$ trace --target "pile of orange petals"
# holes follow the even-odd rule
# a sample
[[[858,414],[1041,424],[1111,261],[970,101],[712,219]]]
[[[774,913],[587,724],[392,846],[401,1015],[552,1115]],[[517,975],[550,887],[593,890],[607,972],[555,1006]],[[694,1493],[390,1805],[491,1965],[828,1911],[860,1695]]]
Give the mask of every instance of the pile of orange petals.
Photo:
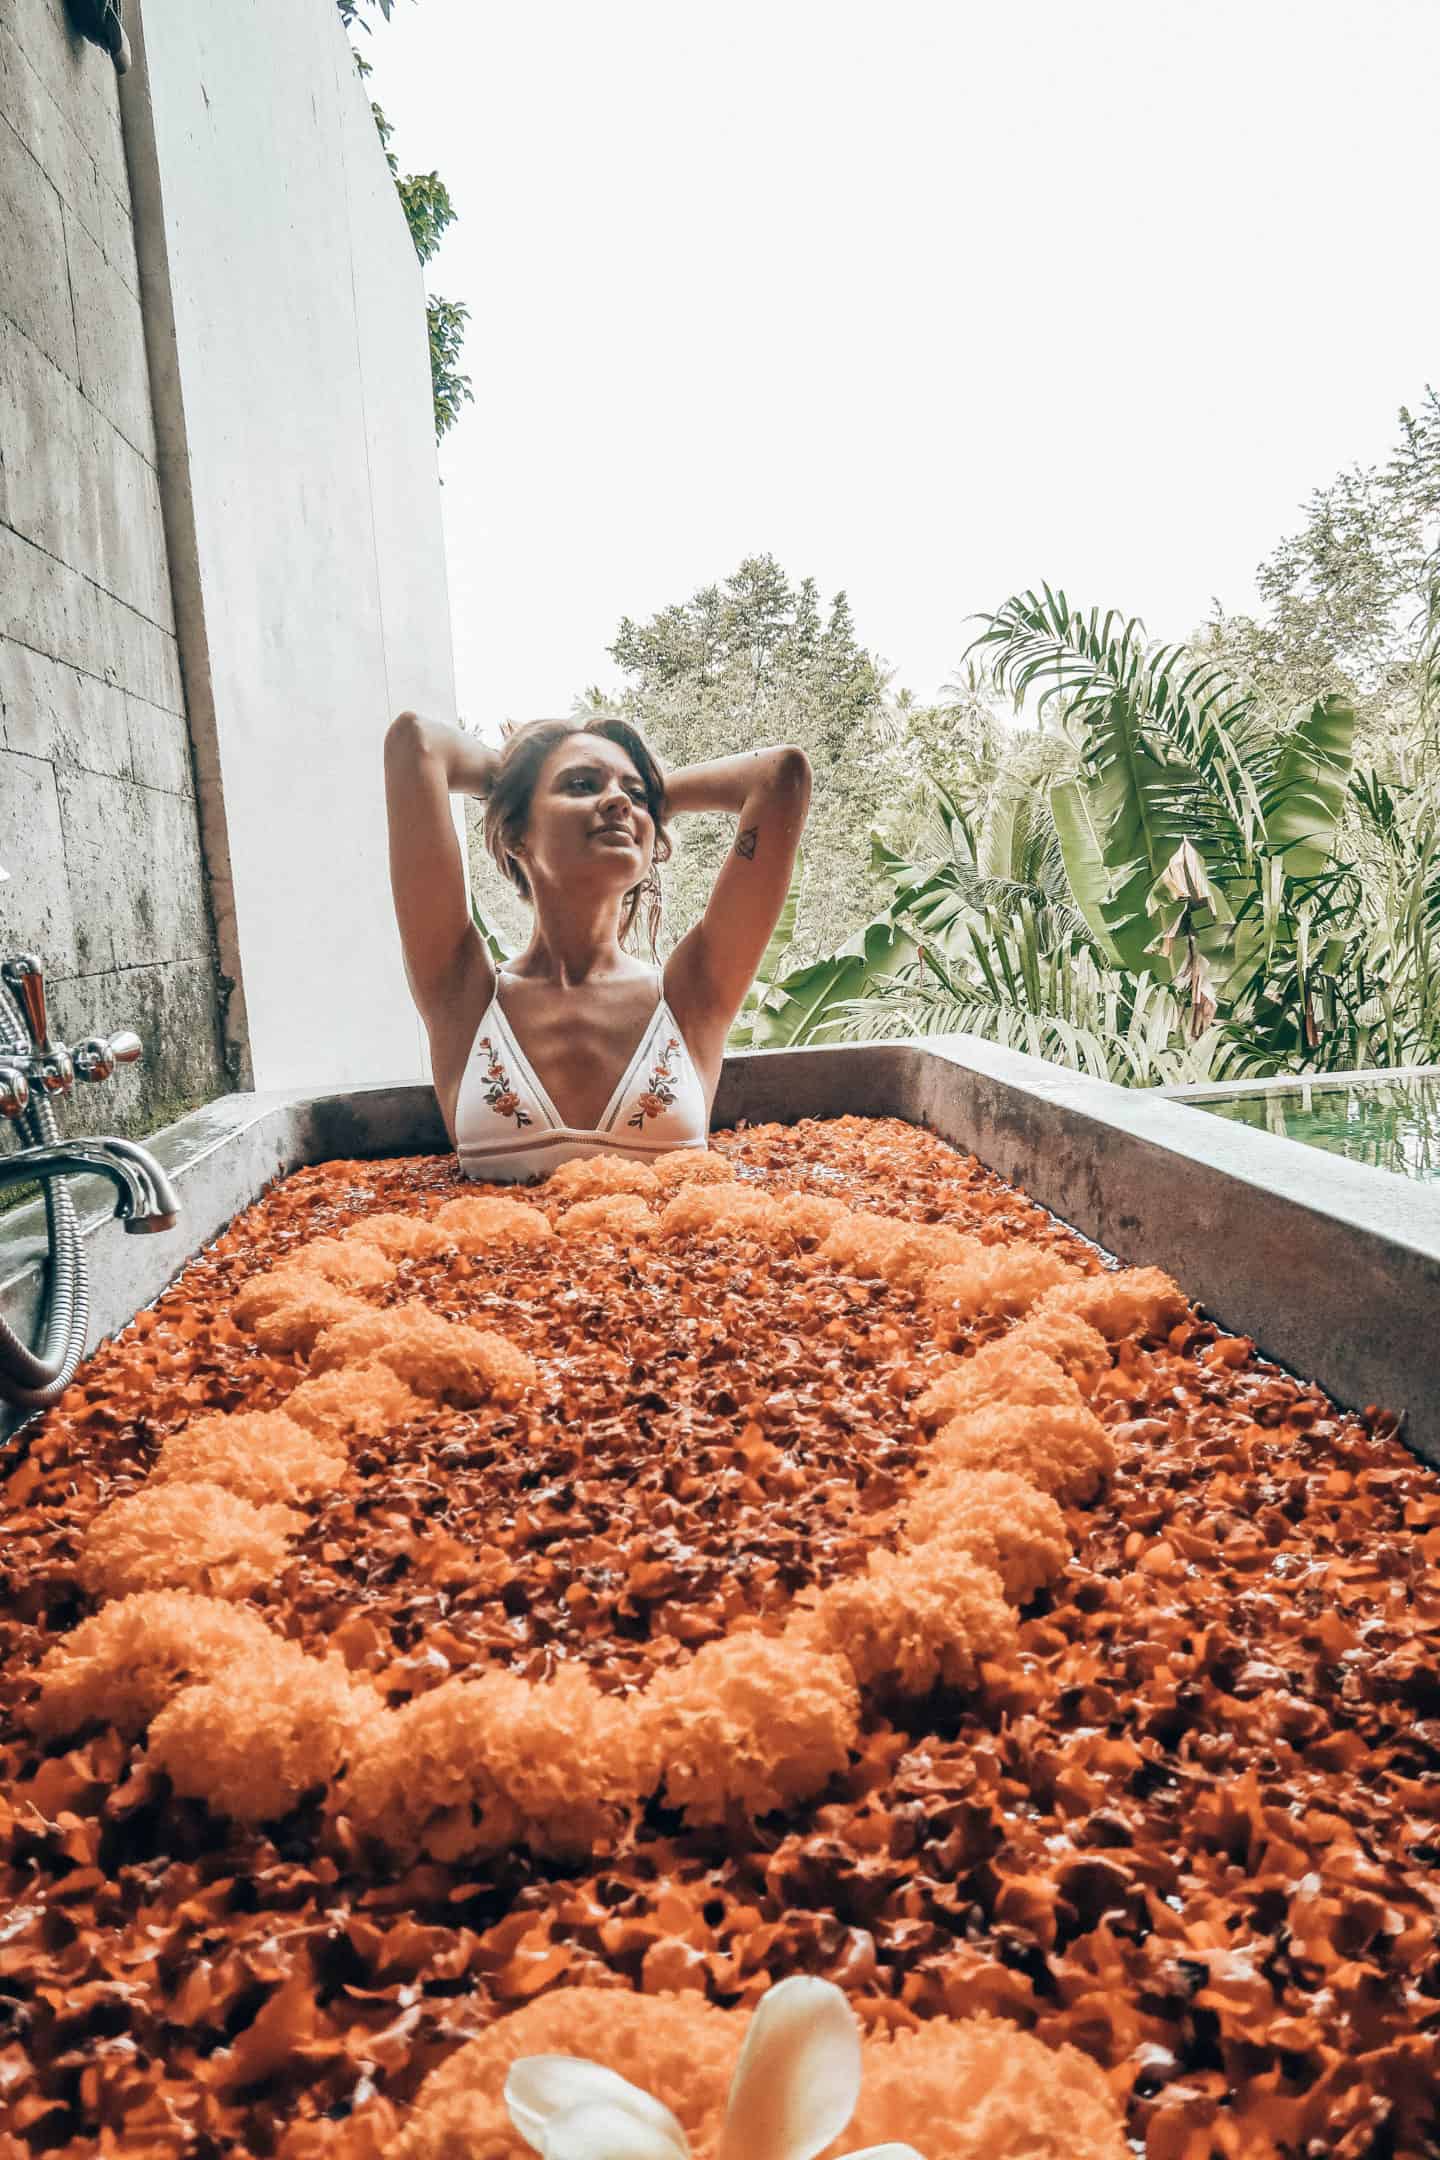
[[[1093,1250],[979,1165],[899,1122],[844,1120],[721,1136],[736,1200],[597,1175],[524,1195],[558,1236],[479,1207],[449,1158],[326,1163],[279,1182],[80,1372],[6,1481],[0,1815],[0,2160],[37,2154],[376,2160],[404,2134],[425,2078],[504,2016],[564,1988],[618,1988],[745,2009],[788,1973],[818,1972],[844,1986],[871,2038],[989,2014],[1099,2065],[1146,2160],[1419,2160],[1440,2150],[1440,1487],[1379,1418],[1355,1420],[1178,1305],[1162,1277],[1111,1289]],[[1006,1610],[977,1615],[965,1689],[867,1695],[827,1790],[752,1822],[724,1793],[665,1793],[592,1851],[383,1857],[323,1782],[277,1821],[223,1820],[182,1789],[219,1754],[242,1802],[249,1768],[233,1726],[254,1720],[256,1777],[326,1779],[358,1731],[469,1674],[541,1681],[577,1665],[609,1696],[662,1677],[679,1728],[696,1651],[751,1629],[773,1639],[865,1598],[868,1628],[893,1628],[896,1524],[939,1530],[937,1478],[995,1497],[968,1550],[1032,1596],[998,1657]],[[228,1430],[175,1439],[211,1413],[280,1413],[298,1390],[293,1422],[345,1462],[317,1497],[298,1438],[282,1466],[299,1506],[262,1557],[238,1487],[213,1485],[229,1539],[187,1583],[155,1585],[152,1557],[191,1542],[184,1492],[237,1473]],[[1022,1360],[1049,1437],[1032,1467],[1058,1497],[1011,1506],[992,1447],[995,1361],[964,1365],[1010,1332],[1074,1381]],[[474,1347],[458,1387],[413,1313],[440,1314],[530,1361],[497,1393],[491,1351]],[[844,1207],[947,1235],[855,1245],[864,1272],[819,1257]],[[945,1299],[926,1304],[922,1257],[959,1253]],[[279,1269],[254,1328],[232,1317],[241,1290]],[[301,1248],[328,1241],[302,1295],[287,1272]],[[145,1488],[155,1499],[91,1537],[95,1518]],[[309,1362],[326,1328],[361,1362]],[[307,1658],[308,1696],[285,1701],[290,1656]]]

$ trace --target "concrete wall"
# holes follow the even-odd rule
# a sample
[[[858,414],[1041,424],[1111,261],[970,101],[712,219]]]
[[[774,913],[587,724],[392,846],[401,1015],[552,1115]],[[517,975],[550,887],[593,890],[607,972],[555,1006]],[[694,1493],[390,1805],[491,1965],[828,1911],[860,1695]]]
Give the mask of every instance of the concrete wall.
[[[155,395],[175,591],[222,968],[236,983],[226,1022],[238,1084],[262,1089],[412,1078],[427,1072],[423,1037],[405,986],[388,883],[382,778],[383,729],[402,706],[454,719],[453,667],[420,271],[334,0],[146,0],[127,10],[137,62],[123,89]]]
[[[65,1106],[67,1129],[143,1134],[228,1086],[217,1023],[217,984],[164,535],[130,199],[114,70],[107,56],[70,33],[60,0],[0,0],[0,866],[0,953],[36,949],[47,964],[52,1024],[67,1039],[130,1025],[144,1038],[146,1058]],[[9,1147],[14,1129],[0,1119],[0,1148]]]

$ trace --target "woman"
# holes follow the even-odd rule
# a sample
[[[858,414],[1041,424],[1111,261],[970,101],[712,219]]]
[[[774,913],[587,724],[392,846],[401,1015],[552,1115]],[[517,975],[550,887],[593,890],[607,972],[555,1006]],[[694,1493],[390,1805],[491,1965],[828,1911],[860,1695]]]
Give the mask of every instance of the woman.
[[[619,719],[535,721],[511,734],[498,752],[455,728],[405,712],[391,724],[384,742],[392,885],[409,987],[428,1030],[436,1095],[465,1175],[502,1183],[534,1178],[575,1157],[615,1151],[644,1161],[673,1148],[705,1146],[725,1041],[784,905],[809,801],[810,769],[802,750],[769,747],[685,768],[666,779],[639,732]],[[701,919],[680,941],[662,971],[632,956],[625,943],[643,914],[652,955],[660,892],[654,866],[671,852],[665,822],[686,811],[729,813],[738,829]],[[453,790],[486,800],[486,844],[534,912],[525,951],[498,972],[469,914],[461,855],[447,800]]]

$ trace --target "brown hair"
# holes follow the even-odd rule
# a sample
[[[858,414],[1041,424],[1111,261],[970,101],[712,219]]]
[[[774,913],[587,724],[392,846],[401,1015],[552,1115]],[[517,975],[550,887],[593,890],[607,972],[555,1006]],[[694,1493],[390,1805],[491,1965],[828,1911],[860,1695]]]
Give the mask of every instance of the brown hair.
[[[598,735],[625,750],[644,783],[646,805],[655,826],[652,865],[669,859],[672,847],[664,826],[666,807],[664,772],[637,728],[619,717],[602,716],[591,719],[539,719],[516,728],[506,739],[486,802],[483,825],[486,846],[504,875],[528,902],[534,900],[523,868],[512,851],[524,835],[539,774],[550,753],[565,739],[580,734]],[[651,958],[656,958],[662,899],[652,866],[651,876],[625,894],[619,933],[622,944],[629,939],[643,905]]]

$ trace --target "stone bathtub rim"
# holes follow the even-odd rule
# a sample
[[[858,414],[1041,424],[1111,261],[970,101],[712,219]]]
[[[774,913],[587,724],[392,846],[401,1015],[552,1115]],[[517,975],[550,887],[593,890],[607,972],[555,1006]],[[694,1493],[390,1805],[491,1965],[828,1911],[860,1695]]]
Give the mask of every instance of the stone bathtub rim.
[[[847,1115],[902,1117],[969,1151],[1085,1236],[1128,1263],[1165,1266],[1223,1327],[1254,1337],[1262,1354],[1322,1386],[1347,1409],[1379,1404],[1407,1416],[1407,1439],[1426,1460],[1440,1464],[1440,1189],[1214,1116],[1158,1090],[1127,1090],[964,1035],[815,1048],[737,1053],[726,1061],[715,1105],[715,1127]],[[419,1082],[225,1095],[146,1140],[171,1177],[187,1211],[172,1232],[130,1236],[111,1218],[109,1189],[96,1180],[71,1181],[91,1261],[90,1351],[130,1321],[275,1178],[318,1160],[450,1152],[432,1087]],[[32,1341],[45,1250],[43,1203],[35,1201],[0,1221],[0,1311]],[[20,1423],[0,1405],[0,1435]]]

